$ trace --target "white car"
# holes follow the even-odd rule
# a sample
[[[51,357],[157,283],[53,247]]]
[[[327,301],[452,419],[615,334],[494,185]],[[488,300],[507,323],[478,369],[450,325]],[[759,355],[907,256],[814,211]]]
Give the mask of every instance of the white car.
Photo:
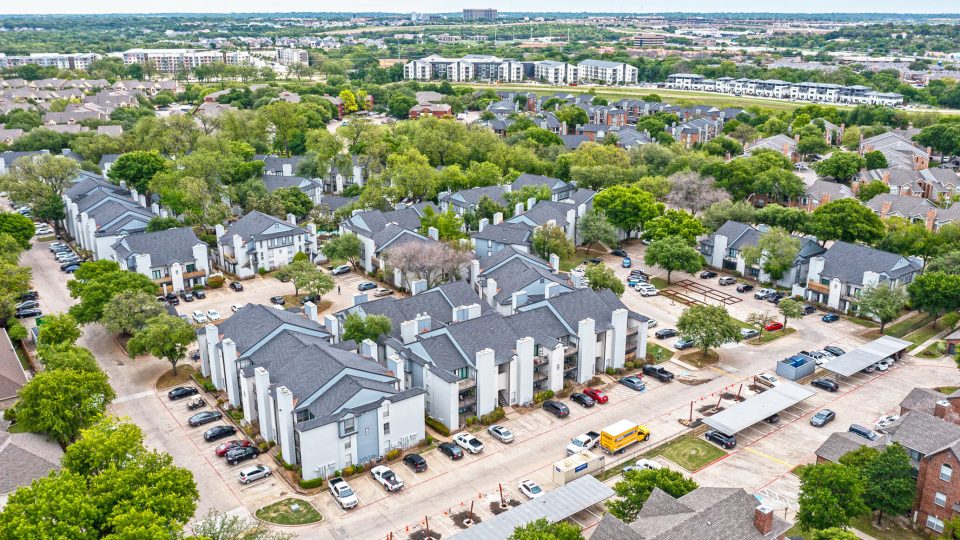
[[[203,311],[196,310],[192,313],[192,317],[195,323],[202,324],[207,322],[207,318]]]
[[[373,468],[371,471],[372,476],[388,491],[392,492],[400,490],[404,487],[404,483],[389,467],[382,465]]]
[[[215,309],[208,309],[206,313],[207,317],[209,321],[216,321],[221,319],[221,316],[219,312]]]
[[[467,432],[463,432],[456,434],[453,438],[454,442],[459,446],[472,454],[477,454],[483,451],[483,443],[471,434]]]
[[[656,287],[647,283],[640,283],[635,286],[635,288],[640,294],[640,295],[645,297],[658,295],[658,291]]]
[[[231,305],[231,311],[235,313],[241,310],[244,306],[244,304],[240,304],[239,303]]]
[[[538,498],[544,495],[545,493],[539,485],[533,481],[528,479],[525,479],[520,481],[518,485],[519,491],[529,498],[534,499]]]
[[[884,415],[879,417],[875,424],[876,431],[883,433],[886,428],[895,421],[899,420],[900,416],[898,415]]]
[[[624,473],[637,470],[654,470],[661,469],[663,466],[659,463],[655,461],[648,459],[639,459],[634,463],[636,464],[624,467],[623,471]]]
[[[358,503],[358,499],[356,495],[345,480],[341,478],[331,478],[328,484],[330,492],[338,504],[344,509],[356,507]]]
[[[881,372],[886,371],[889,369],[890,365],[886,360],[881,360],[874,364],[874,367]]]
[[[487,430],[489,434],[503,443],[509,443],[514,440],[514,436],[512,432],[508,429],[503,426],[499,425],[491,425]]]
[[[654,328],[658,326],[658,321],[655,319],[649,319],[648,322],[648,328]]]

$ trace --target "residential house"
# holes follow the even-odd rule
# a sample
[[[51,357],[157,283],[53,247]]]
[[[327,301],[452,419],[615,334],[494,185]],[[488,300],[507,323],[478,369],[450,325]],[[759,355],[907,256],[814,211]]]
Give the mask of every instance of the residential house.
[[[419,104],[409,109],[408,116],[411,119],[416,119],[422,117],[432,116],[438,118],[452,115],[452,107],[447,104]]]
[[[416,205],[407,206],[386,212],[378,210],[362,211],[356,211],[340,225],[340,233],[355,233],[361,242],[360,265],[367,272],[372,272],[381,266],[377,256],[384,245],[377,242],[384,242],[394,240],[401,234],[397,229],[413,232],[420,229],[420,222],[424,210],[428,205],[435,209],[430,202]],[[397,226],[387,230],[390,224]]]
[[[284,221],[257,211],[252,211],[225,227],[219,224],[215,227],[218,246],[217,263],[223,269],[242,278],[251,277],[257,272],[274,270],[290,263],[297,253],[304,253],[312,260],[317,251],[316,225],[311,223],[305,229],[297,226],[295,217],[288,214],[288,220]]]
[[[515,246],[511,246],[497,252],[493,255],[476,261],[472,267],[471,282],[482,301],[502,315],[514,314],[521,296],[530,301],[574,291],[573,286],[568,275],[551,266],[548,262]],[[515,292],[522,295],[515,296]]]
[[[107,259],[116,261],[114,247],[120,239],[128,235],[145,231],[150,220],[160,215],[159,205],[153,204],[148,208],[146,196],[138,193],[135,189],[127,189],[122,181],[119,186],[106,181],[98,175],[82,171],[72,181],[73,185],[64,192],[65,216],[64,223],[68,234],[75,239],[80,247],[91,252],[95,260]]]
[[[722,134],[723,121],[720,119],[713,120],[706,118],[697,118],[668,127],[668,130],[674,138],[674,139],[688,147],[698,143],[704,143]]]
[[[512,189],[510,185],[493,185],[495,186],[478,187],[459,191],[452,193],[441,193],[438,197],[440,207],[443,212],[450,210],[461,216],[468,212],[475,212],[480,201],[484,196],[488,197],[498,204],[503,205],[507,204],[503,196],[504,194]]]
[[[140,273],[151,278],[166,292],[189,290],[196,286],[205,285],[210,270],[208,246],[197,237],[191,228],[183,227],[161,231],[136,233],[123,237],[113,246],[114,258],[120,265],[121,269]]]
[[[830,180],[822,179],[817,179],[813,183],[806,187],[804,195],[800,197],[799,206],[808,212],[811,212],[820,206],[832,201],[849,198],[855,198],[856,196],[852,190],[844,184]]]
[[[53,472],[60,470],[64,452],[61,446],[55,441],[44,435],[37,433],[9,433],[10,422],[0,419],[0,507],[5,506],[10,494],[22,487],[30,486],[33,482],[47,477]]]
[[[490,257],[509,247],[525,252],[530,251],[533,237],[534,227],[525,223],[502,222],[493,224],[487,224],[485,219],[480,222],[479,230],[471,235],[471,241],[476,256],[481,259]]]
[[[764,282],[769,282],[773,279],[762,269],[760,263],[748,266],[743,255],[744,248],[757,245],[766,227],[760,228],[732,220],[727,222],[713,234],[700,241],[700,251],[707,265],[720,269],[738,272],[742,275]],[[800,243],[800,249],[790,269],[784,273],[783,277],[775,282],[778,286],[788,287],[805,283],[812,258],[824,253],[826,249],[820,246],[815,239],[807,237],[797,237]]]
[[[944,224],[960,221],[960,206],[954,205],[948,208],[943,208],[928,199],[890,194],[879,194],[865,204],[881,218],[898,217],[913,223],[923,224],[929,231],[938,231]]]
[[[307,195],[314,204],[319,204],[323,193],[323,182],[318,179],[314,179],[297,176],[293,176],[270,174],[262,177],[268,193],[272,193],[280,189],[289,188],[295,188]]]
[[[302,156],[280,157],[275,155],[265,155],[259,154],[254,156],[255,160],[263,161],[264,164],[263,175],[272,175],[295,176],[300,163],[305,158]]]
[[[18,128],[10,129],[5,129],[1,123],[0,125],[0,144],[5,145],[9,145],[13,143],[18,139],[24,135],[24,131]]]
[[[559,201],[567,198],[577,189],[574,185],[559,179],[545,176],[523,173],[511,183],[511,190],[516,191],[528,186],[538,186],[545,185],[551,190],[551,201]]]
[[[889,167],[910,170],[920,170],[928,168],[931,151],[923,148],[904,136],[894,132],[888,132],[861,140],[859,147],[859,151],[861,155],[871,151],[880,151],[885,157]]]
[[[781,133],[773,136],[761,139],[744,145],[744,155],[751,155],[759,149],[770,150],[780,153],[795,163],[800,160],[800,156],[797,150],[797,140]]]
[[[943,200],[952,198],[957,192],[957,186],[960,182],[960,178],[953,170],[942,168],[927,168],[918,170],[890,167],[891,168],[860,171],[856,181],[859,186],[875,181],[883,182],[889,186],[891,194],[900,196],[919,197],[939,202]]]

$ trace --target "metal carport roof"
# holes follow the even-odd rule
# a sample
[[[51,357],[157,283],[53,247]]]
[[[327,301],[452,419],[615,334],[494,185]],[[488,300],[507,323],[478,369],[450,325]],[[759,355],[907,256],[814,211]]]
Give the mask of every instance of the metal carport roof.
[[[591,475],[586,475],[547,493],[536,499],[530,500],[495,517],[477,524],[451,537],[460,540],[483,540],[506,539],[514,532],[515,528],[543,518],[552,523],[558,522],[611,497],[615,494],[614,490]]]
[[[854,350],[844,354],[823,364],[824,369],[835,374],[846,377],[856,373],[877,362],[901,351],[911,344],[911,342],[889,336],[883,336]]]
[[[702,422],[726,435],[732,435],[806,399],[815,394],[813,390],[784,379],[780,384],[729,408],[721,412],[705,418]]]

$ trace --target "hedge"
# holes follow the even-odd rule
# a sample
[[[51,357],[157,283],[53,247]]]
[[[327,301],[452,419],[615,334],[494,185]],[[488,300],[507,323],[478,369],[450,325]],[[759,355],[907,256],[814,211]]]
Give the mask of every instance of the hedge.
[[[503,408],[497,407],[491,412],[487,414],[483,415],[479,418],[480,423],[487,425],[492,424],[504,418],[505,414]]]
[[[221,288],[224,284],[225,280],[223,276],[211,276],[207,281],[208,288],[215,289]]]
[[[450,436],[450,431],[446,425],[435,419],[429,416],[425,416],[425,423],[436,431],[442,435],[446,436]]]
[[[304,489],[310,489],[320,487],[322,487],[324,482],[323,478],[316,478],[311,480],[307,480],[299,479],[299,486]]]
[[[541,403],[553,397],[555,393],[551,390],[546,390],[535,394],[534,399],[534,403]]]

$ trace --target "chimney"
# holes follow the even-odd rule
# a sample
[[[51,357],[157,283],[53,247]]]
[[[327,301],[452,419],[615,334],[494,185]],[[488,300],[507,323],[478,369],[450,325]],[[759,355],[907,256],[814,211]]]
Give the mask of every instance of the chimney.
[[[790,151],[790,147],[789,143],[784,143],[782,147],[782,154],[785,156],[789,157],[791,153]]]
[[[482,232],[487,225],[489,224],[489,220],[487,218],[483,218],[479,220],[478,231]]]
[[[535,197],[531,197],[527,199],[526,204],[526,209],[529,210],[536,204],[537,200]]]
[[[503,220],[503,214],[502,212],[498,212],[493,215],[493,224],[495,225],[499,225]]]
[[[292,213],[288,213],[286,217],[288,223],[292,225],[296,226],[297,224],[296,216]]]
[[[525,203],[519,202],[515,204],[514,211],[514,216],[520,215],[523,214],[525,210],[524,204]]]
[[[517,308],[526,304],[527,302],[527,295],[526,291],[521,290],[513,293],[511,298],[512,302],[512,311],[516,312]]]
[[[889,170],[888,171],[884,171],[881,176],[881,181],[885,184],[889,185],[891,177],[891,174]]]
[[[799,142],[800,138],[800,136],[799,134],[795,134],[794,136],[794,140],[795,142]]]
[[[544,299],[548,299],[558,295],[554,290],[559,288],[559,284],[552,282],[548,282],[544,287]]]
[[[935,404],[934,412],[934,416],[941,419],[945,419],[947,411],[951,408],[950,402],[946,400],[938,400]]]
[[[495,296],[498,292],[498,285],[495,279],[491,278],[487,278],[486,283],[486,290],[485,295],[490,306],[495,306]]]
[[[767,535],[772,531],[773,525],[773,513],[772,509],[762,505],[756,507],[755,511],[754,522],[755,527],[761,535]]]
[[[436,241],[439,241],[438,230],[437,228],[433,227],[429,227],[428,230],[428,237]]]
[[[312,302],[306,302],[304,305],[304,312],[308,319],[315,322],[319,323],[318,316],[318,310],[317,305]]]
[[[428,332],[432,329],[432,320],[431,316],[426,313],[423,313],[415,318],[417,325],[417,334],[421,333]]]
[[[892,201],[887,200],[881,204],[880,215],[881,218],[886,218],[890,211],[892,206]]]
[[[820,205],[828,204],[831,200],[831,195],[828,193],[823,193],[821,197],[821,200]]]
[[[283,165],[282,163],[282,175],[285,176],[293,176],[293,173],[292,164],[288,163],[284,163]]]
[[[549,264],[554,274],[560,272],[560,257],[552,252],[549,256]]]
[[[937,214],[937,208],[931,208],[926,212],[925,225],[927,230],[932,232],[934,229],[935,221]]]
[[[417,331],[417,320],[410,320],[408,321],[403,321],[401,324],[401,339],[404,344],[408,344],[413,342],[416,338]]]

